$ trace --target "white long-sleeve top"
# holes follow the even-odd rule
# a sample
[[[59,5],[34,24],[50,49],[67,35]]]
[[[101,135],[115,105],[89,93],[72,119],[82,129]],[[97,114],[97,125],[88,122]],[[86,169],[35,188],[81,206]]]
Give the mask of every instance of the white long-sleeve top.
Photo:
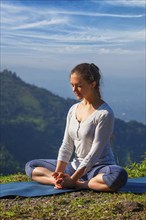
[[[89,116],[85,121],[79,122],[76,117],[76,111],[79,103],[72,105],[69,111],[67,117],[66,127],[62,144],[59,151],[58,156],[58,160],[60,160],[68,163],[75,148],[75,156],[72,162],[71,162],[74,169],[77,170],[85,167],[85,172],[84,174],[88,172],[94,165],[99,164],[97,165],[104,164],[115,164],[114,157],[110,145],[110,138],[112,134],[113,130],[114,122],[114,115],[112,110],[107,103],[104,103]]]

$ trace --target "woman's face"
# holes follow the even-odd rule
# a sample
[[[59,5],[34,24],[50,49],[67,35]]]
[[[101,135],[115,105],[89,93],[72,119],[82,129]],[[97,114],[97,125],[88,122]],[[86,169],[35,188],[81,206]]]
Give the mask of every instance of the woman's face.
[[[81,77],[82,76],[76,73],[72,73],[74,74],[71,74],[70,79],[70,83],[72,87],[73,91],[75,94],[77,98],[78,100],[79,98],[79,100],[90,96],[91,94],[91,90],[93,93],[93,83],[90,83],[90,84],[85,80]]]

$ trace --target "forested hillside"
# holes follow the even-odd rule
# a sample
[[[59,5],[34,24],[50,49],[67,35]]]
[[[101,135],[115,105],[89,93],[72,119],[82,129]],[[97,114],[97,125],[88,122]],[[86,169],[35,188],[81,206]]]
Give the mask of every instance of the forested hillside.
[[[4,71],[0,73],[0,83],[1,87],[0,92],[0,144],[1,148],[0,155],[1,159],[0,162],[2,174],[14,173],[18,171],[24,171],[24,166],[27,161],[36,158],[56,158],[59,147],[62,141],[64,131],[66,115],[70,106],[77,101],[70,99],[65,99],[55,95],[45,89],[32,85],[28,84],[23,81],[14,73],[5,69]],[[121,120],[116,119],[114,132],[112,140],[112,146],[117,160],[120,165],[124,166],[132,162],[138,162],[142,160],[146,148],[145,136],[146,126],[140,123],[133,121],[127,123]]]

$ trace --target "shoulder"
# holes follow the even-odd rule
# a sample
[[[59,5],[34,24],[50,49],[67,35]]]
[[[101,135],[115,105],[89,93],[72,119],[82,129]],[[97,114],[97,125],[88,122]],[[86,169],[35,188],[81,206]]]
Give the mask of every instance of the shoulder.
[[[72,115],[76,110],[77,107],[79,103],[74,103],[76,104],[73,104],[70,108],[68,112],[68,117]]]
[[[106,102],[102,104],[99,108],[99,111],[100,109],[102,113],[114,115],[114,113],[111,107],[110,107]]]
[[[69,112],[71,112],[75,110],[76,110],[77,107],[79,103],[76,103],[74,104],[70,107]]]
[[[97,112],[98,112],[97,115],[98,115],[98,119],[101,120],[106,119],[109,120],[107,119],[112,120],[114,121],[114,113],[112,109],[107,103],[103,103],[99,108]]]

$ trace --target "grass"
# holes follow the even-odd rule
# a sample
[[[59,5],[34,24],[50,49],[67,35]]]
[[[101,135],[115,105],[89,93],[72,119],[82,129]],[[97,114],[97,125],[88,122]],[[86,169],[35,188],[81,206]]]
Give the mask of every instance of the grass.
[[[105,193],[98,193],[91,191],[82,191],[80,192],[71,193],[60,195],[47,197],[29,198],[23,199],[19,197],[12,199],[3,199],[1,205],[1,219],[35,219],[35,220],[40,219],[61,220],[65,219],[70,220],[68,219],[77,220],[83,220],[92,219],[90,220],[99,219],[111,219],[109,220],[115,219],[119,220],[120,219],[135,220],[146,219],[146,208],[144,207],[146,204],[146,197],[143,195],[127,194]]]
[[[24,198],[20,197],[10,198],[1,199],[1,217],[0,219],[5,220],[5,219],[16,220],[24,219],[25,220],[146,220],[146,194],[138,195],[140,194],[124,193],[109,193],[97,192],[90,190],[81,191],[58,195],[33,198]],[[144,176],[146,172],[146,158],[143,162],[137,165],[135,163],[127,168],[126,169],[130,177]],[[1,176],[1,183],[19,181],[29,181],[28,177],[23,174],[15,174],[17,175]]]

